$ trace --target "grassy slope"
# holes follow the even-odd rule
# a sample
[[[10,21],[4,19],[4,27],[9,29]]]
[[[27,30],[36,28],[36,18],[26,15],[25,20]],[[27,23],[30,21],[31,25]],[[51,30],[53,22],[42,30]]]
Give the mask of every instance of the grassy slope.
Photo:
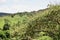
[[[44,30],[44,31],[49,31],[50,28],[52,28],[52,27],[50,27],[51,25],[48,23],[50,21],[48,20],[50,16],[56,17],[55,16],[57,16],[57,15],[54,14],[52,13],[56,13],[57,11],[58,17],[57,18],[59,18],[60,13],[58,13],[58,10],[60,10],[60,6],[54,6],[54,7],[50,7],[49,9],[43,11],[35,12],[36,14],[33,14],[33,16],[27,16],[27,15],[25,15],[21,17],[20,15],[16,15],[13,18],[11,16],[4,16],[4,17],[0,17],[0,27],[3,28],[3,25],[5,24],[4,19],[7,19],[9,22],[8,23],[12,26],[10,27],[11,29],[10,29],[10,33],[13,40],[17,40],[18,39],[18,40],[22,39],[20,38],[22,35],[25,35],[26,32],[26,35],[27,35],[31,37],[31,35],[28,34],[33,33],[32,30],[35,30],[35,26],[37,30]],[[40,39],[40,37],[37,37],[34,32],[34,36],[32,38],[35,37],[35,39],[34,40],[53,40],[49,36],[43,36],[43,37],[41,37],[42,39]],[[49,26],[49,28],[48,29],[45,27],[45,25],[47,26],[47,24],[44,23],[45,22],[49,24],[48,26]],[[56,26],[53,21],[53,20],[51,20],[51,24],[52,24]],[[51,29],[52,31],[51,32],[53,32],[53,33],[57,31]],[[42,28],[42,29],[39,29],[37,27]],[[58,24],[57,27],[60,25]],[[45,29],[42,28],[43,26]],[[44,21],[44,20],[47,20],[47,21]],[[55,18],[53,18],[55,20]],[[17,33],[16,35],[15,33]],[[24,36],[22,38],[24,38]],[[37,25],[37,26],[34,25]],[[58,30],[58,27],[57,30]],[[52,12],[52,11],[54,11]],[[47,18],[45,19],[45,18]],[[31,29],[31,28],[33,28]],[[48,37],[46,38],[46,37]],[[48,16],[48,17],[47,16]],[[37,21],[37,22],[36,21]],[[53,23],[52,22],[53,22]],[[31,25],[31,26],[30,26]],[[29,27],[30,27],[30,28]],[[54,27],[55,28],[55,27]],[[31,32],[30,31],[31,31]],[[43,31],[42,31],[43,32]],[[45,32],[44,32],[45,33]],[[38,33],[39,34],[39,33]],[[49,33],[48,33],[49,34]],[[32,35],[33,35],[33,34]],[[36,36],[36,37],[35,37]],[[17,38],[17,39],[16,39]],[[45,39],[44,39],[45,38]],[[48,39],[47,39],[48,38]]]

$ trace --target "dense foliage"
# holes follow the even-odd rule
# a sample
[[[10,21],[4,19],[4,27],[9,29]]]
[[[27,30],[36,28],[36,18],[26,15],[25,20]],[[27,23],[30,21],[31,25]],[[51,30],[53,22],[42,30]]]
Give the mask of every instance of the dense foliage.
[[[60,6],[58,5],[56,6],[50,6],[49,8],[42,10],[30,12],[25,12],[14,14],[9,15],[1,17],[0,18],[0,40],[60,40]]]

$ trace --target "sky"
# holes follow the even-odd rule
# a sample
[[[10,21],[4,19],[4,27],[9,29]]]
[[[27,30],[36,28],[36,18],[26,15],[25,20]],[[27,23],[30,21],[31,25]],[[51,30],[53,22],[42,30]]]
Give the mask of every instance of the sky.
[[[60,2],[60,0],[0,0],[0,12],[11,13],[21,12],[28,11],[28,12],[33,11],[37,11],[38,10],[47,8],[47,5],[50,4],[57,4],[55,3],[59,4]]]

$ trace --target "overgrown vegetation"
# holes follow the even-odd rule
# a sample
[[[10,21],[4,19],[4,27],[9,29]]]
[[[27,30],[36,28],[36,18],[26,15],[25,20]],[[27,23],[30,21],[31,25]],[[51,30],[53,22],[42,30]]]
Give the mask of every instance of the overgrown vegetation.
[[[50,6],[49,8],[42,10],[31,12],[26,12],[14,14],[1,17],[0,18],[0,40],[60,40],[60,5],[56,5],[54,6]]]

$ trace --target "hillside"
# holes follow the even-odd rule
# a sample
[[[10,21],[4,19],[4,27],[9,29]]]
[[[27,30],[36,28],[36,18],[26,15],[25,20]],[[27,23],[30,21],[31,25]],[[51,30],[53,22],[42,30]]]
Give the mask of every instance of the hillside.
[[[12,14],[0,17],[0,39],[5,40],[60,40],[60,6],[58,5],[56,6],[50,6],[49,8],[42,10],[30,12],[25,12],[14,14]]]
[[[7,13],[0,12],[0,17],[3,16],[12,15],[9,13],[10,14]]]

